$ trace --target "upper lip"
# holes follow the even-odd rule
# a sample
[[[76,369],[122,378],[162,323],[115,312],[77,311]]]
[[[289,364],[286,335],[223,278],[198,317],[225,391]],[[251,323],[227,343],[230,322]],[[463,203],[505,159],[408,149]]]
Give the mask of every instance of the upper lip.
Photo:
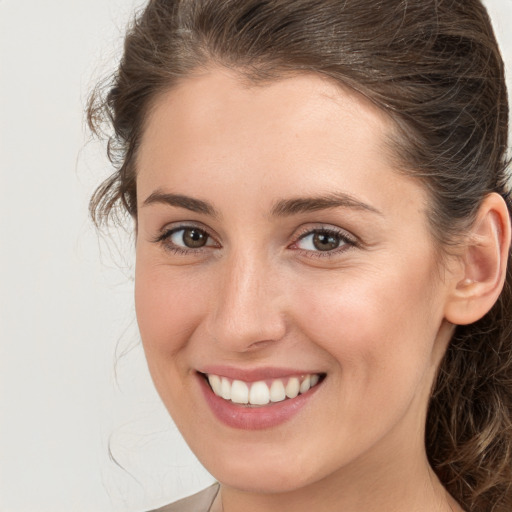
[[[274,379],[305,375],[321,374],[322,372],[311,370],[297,369],[278,367],[241,368],[219,365],[209,365],[196,370],[200,373],[210,375],[215,375],[225,377],[234,380],[241,380],[247,382],[255,382],[270,379]]]

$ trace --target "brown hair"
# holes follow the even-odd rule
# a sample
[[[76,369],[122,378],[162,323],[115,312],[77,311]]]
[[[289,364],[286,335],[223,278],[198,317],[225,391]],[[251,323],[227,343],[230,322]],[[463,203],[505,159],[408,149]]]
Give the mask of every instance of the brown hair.
[[[89,126],[99,135],[105,123],[113,129],[108,145],[109,156],[117,171],[96,190],[89,207],[97,225],[123,210],[136,218],[136,154],[148,112],[156,97],[196,70],[214,64],[229,67],[252,81],[274,80],[287,73],[317,72],[363,94],[392,117],[399,133],[395,147],[401,170],[422,180],[431,195],[429,216],[433,232],[443,248],[454,243],[471,223],[485,195],[494,191],[504,196],[511,210],[507,186],[507,160],[508,108],[503,65],[487,12],[479,0],[390,0],[375,2],[358,0],[151,0],[129,28],[119,69],[109,83],[92,95],[88,111]],[[426,432],[426,446],[430,462],[444,485],[468,512],[510,512],[512,508],[512,272],[509,264],[505,288],[492,310],[476,324],[457,327],[440,369],[430,403]]]

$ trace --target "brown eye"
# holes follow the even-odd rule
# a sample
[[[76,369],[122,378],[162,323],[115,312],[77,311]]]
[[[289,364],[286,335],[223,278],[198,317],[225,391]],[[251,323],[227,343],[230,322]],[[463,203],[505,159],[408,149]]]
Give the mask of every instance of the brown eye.
[[[185,228],[179,230],[175,232],[171,238],[174,243],[179,246],[184,246],[188,248],[194,249],[203,247],[207,245],[209,236],[208,234],[201,230],[196,228]]]
[[[180,226],[167,230],[153,241],[162,245],[164,249],[173,253],[184,254],[191,254],[195,252],[202,252],[203,250],[214,248],[220,248],[218,242],[205,230],[195,226]]]
[[[333,250],[339,247],[341,240],[339,236],[327,233],[314,233],[312,241],[313,245],[317,250],[322,251],[326,251]]]
[[[300,237],[299,239],[295,244],[296,248],[313,253],[337,253],[341,250],[343,250],[355,245],[355,240],[351,239],[345,232],[339,232],[332,229],[315,229]]]

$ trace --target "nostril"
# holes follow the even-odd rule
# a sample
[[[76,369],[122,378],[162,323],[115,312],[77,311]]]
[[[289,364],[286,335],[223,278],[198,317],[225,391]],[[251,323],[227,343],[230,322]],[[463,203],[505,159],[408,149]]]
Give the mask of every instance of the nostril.
[[[255,350],[259,350],[265,348],[269,345],[272,345],[274,342],[274,340],[262,340],[253,343],[248,346],[247,349],[249,351]]]

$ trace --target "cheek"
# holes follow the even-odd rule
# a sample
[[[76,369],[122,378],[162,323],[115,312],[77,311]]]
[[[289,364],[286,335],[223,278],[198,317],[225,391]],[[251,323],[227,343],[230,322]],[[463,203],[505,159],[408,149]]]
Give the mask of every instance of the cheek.
[[[156,389],[179,429],[187,429],[187,420],[194,417],[194,404],[188,399],[183,387],[189,385],[190,369],[187,363],[187,357],[190,338],[199,324],[201,316],[199,312],[204,309],[204,294],[201,294],[202,284],[195,279],[180,279],[168,267],[161,265],[149,265],[141,259],[137,263],[135,282],[135,301],[138,324],[149,370]]]
[[[204,292],[204,285],[199,277],[194,275],[179,277],[166,266],[158,264],[154,265],[138,260],[136,269],[135,286],[135,300],[137,319],[143,344],[150,367],[159,363],[166,364],[174,360],[178,362],[177,356],[184,347],[200,321],[200,312],[204,307],[203,303],[206,299]]]
[[[431,295],[424,292],[430,289],[430,274],[424,270],[405,272],[400,268],[395,272],[388,266],[385,272],[368,272],[362,277],[343,276],[336,282],[322,283],[294,293],[303,299],[298,305],[297,318],[302,318],[302,328],[312,340],[330,355],[341,369],[340,375],[348,394],[351,390],[359,396],[363,392],[381,396],[390,391],[390,387],[405,385],[415,386],[424,376],[433,363],[432,354],[442,314]]]

